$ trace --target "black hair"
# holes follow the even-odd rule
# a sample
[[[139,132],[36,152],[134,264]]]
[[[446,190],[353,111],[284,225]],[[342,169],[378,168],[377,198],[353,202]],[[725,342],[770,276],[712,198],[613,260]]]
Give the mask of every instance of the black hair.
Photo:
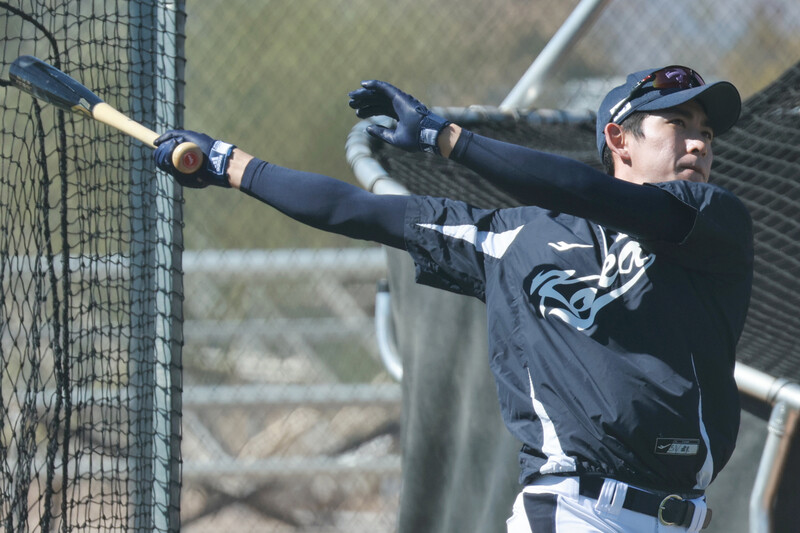
[[[644,137],[644,134],[642,128],[642,124],[645,117],[648,116],[648,112],[635,112],[628,116],[619,124],[623,131],[632,134],[635,138],[640,139]],[[611,151],[606,145],[603,150],[603,157],[602,159],[604,170],[608,175],[614,175],[614,164]]]

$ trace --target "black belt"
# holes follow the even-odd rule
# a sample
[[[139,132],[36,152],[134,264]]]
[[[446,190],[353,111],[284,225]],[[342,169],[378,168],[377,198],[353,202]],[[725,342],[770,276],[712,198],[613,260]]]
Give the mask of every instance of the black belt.
[[[629,510],[658,518],[663,525],[676,525],[689,528],[692,522],[696,506],[690,501],[684,499],[680,496],[675,494],[647,492],[629,485],[627,489],[625,498],[622,507]],[[581,477],[579,494],[596,500],[600,495],[605,479],[601,477]],[[711,519],[711,509],[708,509],[702,529],[706,529]]]

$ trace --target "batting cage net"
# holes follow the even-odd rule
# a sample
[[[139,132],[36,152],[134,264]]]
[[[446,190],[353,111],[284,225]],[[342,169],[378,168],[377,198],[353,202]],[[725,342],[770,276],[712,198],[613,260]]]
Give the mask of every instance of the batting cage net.
[[[754,283],[748,319],[737,350],[738,361],[774,376],[800,380],[800,353],[796,334],[800,329],[800,221],[797,216],[800,206],[800,65],[796,64],[772,84],[744,102],[742,115],[735,129],[715,140],[715,156],[712,181],[731,190],[743,200],[753,217],[755,253]],[[437,108],[440,113],[482,135],[574,158],[601,169],[595,142],[595,121],[593,113],[580,114],[554,111],[534,111],[530,113],[501,112],[495,108],[473,107],[469,108]],[[486,208],[518,205],[509,195],[482,180],[473,172],[445,159],[403,152],[383,143],[370,142],[374,157],[392,178],[413,193],[456,198]]]
[[[86,2],[26,0],[0,3],[0,31],[4,31],[0,59],[0,90],[2,122],[0,145],[0,281],[3,297],[0,307],[0,531],[165,531],[178,529],[180,466],[180,256],[181,242],[179,197],[167,177],[155,175],[149,148],[101,124],[37,101],[9,84],[9,64],[21,54],[34,55],[70,75],[119,110],[156,131],[176,123],[181,75],[180,36],[181,11],[154,1]]]

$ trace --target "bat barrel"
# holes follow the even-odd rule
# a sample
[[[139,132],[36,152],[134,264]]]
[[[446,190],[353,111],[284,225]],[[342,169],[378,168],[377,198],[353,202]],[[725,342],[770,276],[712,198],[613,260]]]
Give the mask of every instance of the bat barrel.
[[[158,134],[115,109],[73,78],[45,62],[33,56],[23,55],[14,60],[8,73],[13,84],[20,89],[43,101],[68,111],[78,111],[139,140],[149,146],[155,148],[154,141],[158,138]],[[203,162],[203,153],[195,143],[181,143],[173,152],[172,158],[173,164],[179,171],[188,174],[195,172]]]
[[[72,111],[81,111],[89,115],[93,107],[103,101],[97,95],[68,75],[36,57],[28,55],[22,55],[12,62],[9,71],[9,78],[15,86],[41,100],[65,110]]]

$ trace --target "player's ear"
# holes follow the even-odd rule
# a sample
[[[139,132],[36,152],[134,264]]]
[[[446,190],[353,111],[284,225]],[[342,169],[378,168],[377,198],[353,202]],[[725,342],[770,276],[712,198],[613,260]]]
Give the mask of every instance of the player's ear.
[[[610,123],[605,126],[604,131],[607,148],[614,154],[615,154],[625,162],[629,161],[630,158],[628,148],[626,131],[619,125],[614,123]]]

